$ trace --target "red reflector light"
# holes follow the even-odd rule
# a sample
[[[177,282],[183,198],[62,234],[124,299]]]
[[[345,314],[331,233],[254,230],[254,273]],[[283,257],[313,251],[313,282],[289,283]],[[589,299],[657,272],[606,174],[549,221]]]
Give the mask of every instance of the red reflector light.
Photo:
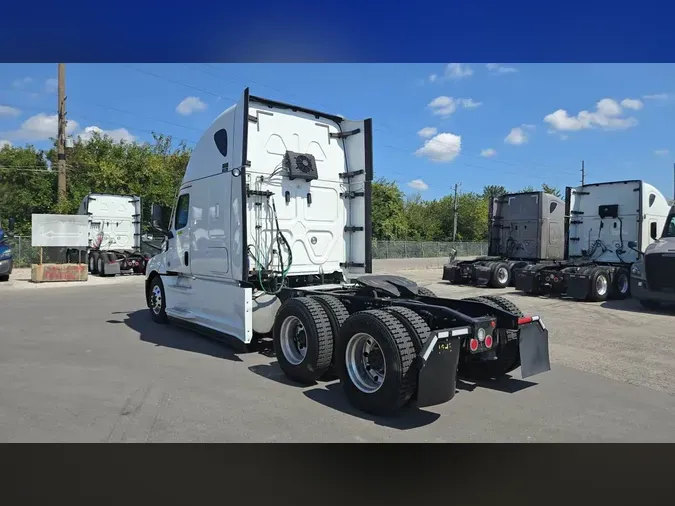
[[[532,322],[532,317],[526,316],[528,317],[522,317],[518,319],[518,324],[521,325],[527,324]]]
[[[490,322],[490,326],[493,328],[497,327],[496,326],[496,321],[493,320]]]
[[[485,346],[489,349],[492,347],[493,343],[493,339],[491,335],[487,335],[484,342]]]
[[[470,350],[473,352],[477,351],[479,346],[479,344],[477,340],[472,338],[470,341]]]

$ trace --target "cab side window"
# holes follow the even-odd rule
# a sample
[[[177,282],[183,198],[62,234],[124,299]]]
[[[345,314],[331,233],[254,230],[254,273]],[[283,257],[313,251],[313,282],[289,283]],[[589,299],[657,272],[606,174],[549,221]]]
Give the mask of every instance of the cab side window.
[[[174,224],[175,230],[179,230],[183,228],[187,225],[188,221],[189,211],[189,194],[182,194],[179,198],[176,209],[175,220]]]

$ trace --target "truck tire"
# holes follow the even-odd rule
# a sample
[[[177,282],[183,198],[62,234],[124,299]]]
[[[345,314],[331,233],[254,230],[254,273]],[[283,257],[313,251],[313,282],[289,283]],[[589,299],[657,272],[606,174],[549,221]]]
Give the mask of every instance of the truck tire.
[[[290,379],[303,384],[312,384],[326,373],[331,364],[333,355],[334,339],[329,318],[323,306],[317,301],[309,297],[299,297],[289,299],[281,306],[276,316],[273,331],[273,344],[275,353],[281,369]]]
[[[589,293],[587,299],[592,302],[601,302],[607,299],[610,288],[610,282],[609,275],[605,269],[597,267],[591,271]]]
[[[10,277],[10,275],[0,275],[0,282],[5,282],[9,281]]]
[[[509,286],[511,282],[511,271],[508,265],[504,262],[500,262],[494,265],[491,275],[490,284],[493,288],[505,288]]]
[[[499,329],[499,341],[496,348],[496,360],[484,361],[474,359],[469,355],[460,358],[458,370],[460,376],[472,380],[482,380],[497,379],[520,367],[519,341],[515,338],[518,331]],[[490,306],[509,311],[519,316],[523,316],[522,311],[514,304],[502,297],[492,296],[481,296],[464,299],[484,303]]]
[[[149,289],[149,306],[152,319],[155,323],[164,324],[168,323],[168,317],[166,313],[166,303],[164,287],[160,276],[156,275],[151,281]]]
[[[90,251],[88,257],[89,270],[92,275],[94,275],[98,273],[98,257],[99,253],[96,251]]]
[[[409,308],[397,306],[393,306],[386,309],[391,313],[400,321],[412,337],[416,352],[419,353],[426,342],[431,331],[429,327],[422,317]]]
[[[97,256],[96,263],[97,269],[96,269],[99,276],[104,277],[105,275],[105,264],[107,261],[107,256],[104,252],[100,252]]]
[[[524,316],[524,313],[512,302],[504,297],[500,296],[487,295],[482,297],[493,302],[499,306],[503,309],[514,314],[519,317]]]
[[[416,391],[418,370],[415,365],[416,355],[412,338],[406,328],[395,315],[383,310],[366,310],[351,315],[343,325],[337,341],[336,367],[345,395],[353,406],[365,412],[380,416],[392,415],[405,406],[412,398]]]
[[[312,299],[317,301],[323,308],[325,310],[329,320],[333,336],[337,336],[343,323],[348,319],[349,313],[345,305],[336,297],[328,295],[317,295],[315,296],[310,296]],[[323,381],[330,381],[337,379],[337,375],[334,364],[335,362],[335,357],[333,353],[330,367],[321,378]]]
[[[437,297],[437,295],[431,290],[425,287],[418,287],[418,295],[428,297]]]
[[[630,297],[630,279],[629,274],[627,270],[620,267],[615,274],[613,282],[614,294],[616,298],[621,300]]]

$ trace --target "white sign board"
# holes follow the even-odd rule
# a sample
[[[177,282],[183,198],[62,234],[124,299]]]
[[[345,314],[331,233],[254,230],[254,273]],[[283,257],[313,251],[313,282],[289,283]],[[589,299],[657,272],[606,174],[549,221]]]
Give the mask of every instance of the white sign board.
[[[32,214],[32,246],[43,247],[60,247],[83,248],[88,247],[89,216],[83,215]]]

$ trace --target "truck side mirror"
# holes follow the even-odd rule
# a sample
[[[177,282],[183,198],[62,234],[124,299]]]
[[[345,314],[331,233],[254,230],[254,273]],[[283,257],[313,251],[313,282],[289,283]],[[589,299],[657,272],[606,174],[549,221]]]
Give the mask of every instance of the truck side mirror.
[[[159,230],[163,230],[162,223],[163,219],[163,211],[162,206],[153,203],[151,209],[152,225],[155,229]]]
[[[8,221],[8,226],[7,235],[11,237],[12,236],[14,235],[15,218],[14,217],[10,217]]]

